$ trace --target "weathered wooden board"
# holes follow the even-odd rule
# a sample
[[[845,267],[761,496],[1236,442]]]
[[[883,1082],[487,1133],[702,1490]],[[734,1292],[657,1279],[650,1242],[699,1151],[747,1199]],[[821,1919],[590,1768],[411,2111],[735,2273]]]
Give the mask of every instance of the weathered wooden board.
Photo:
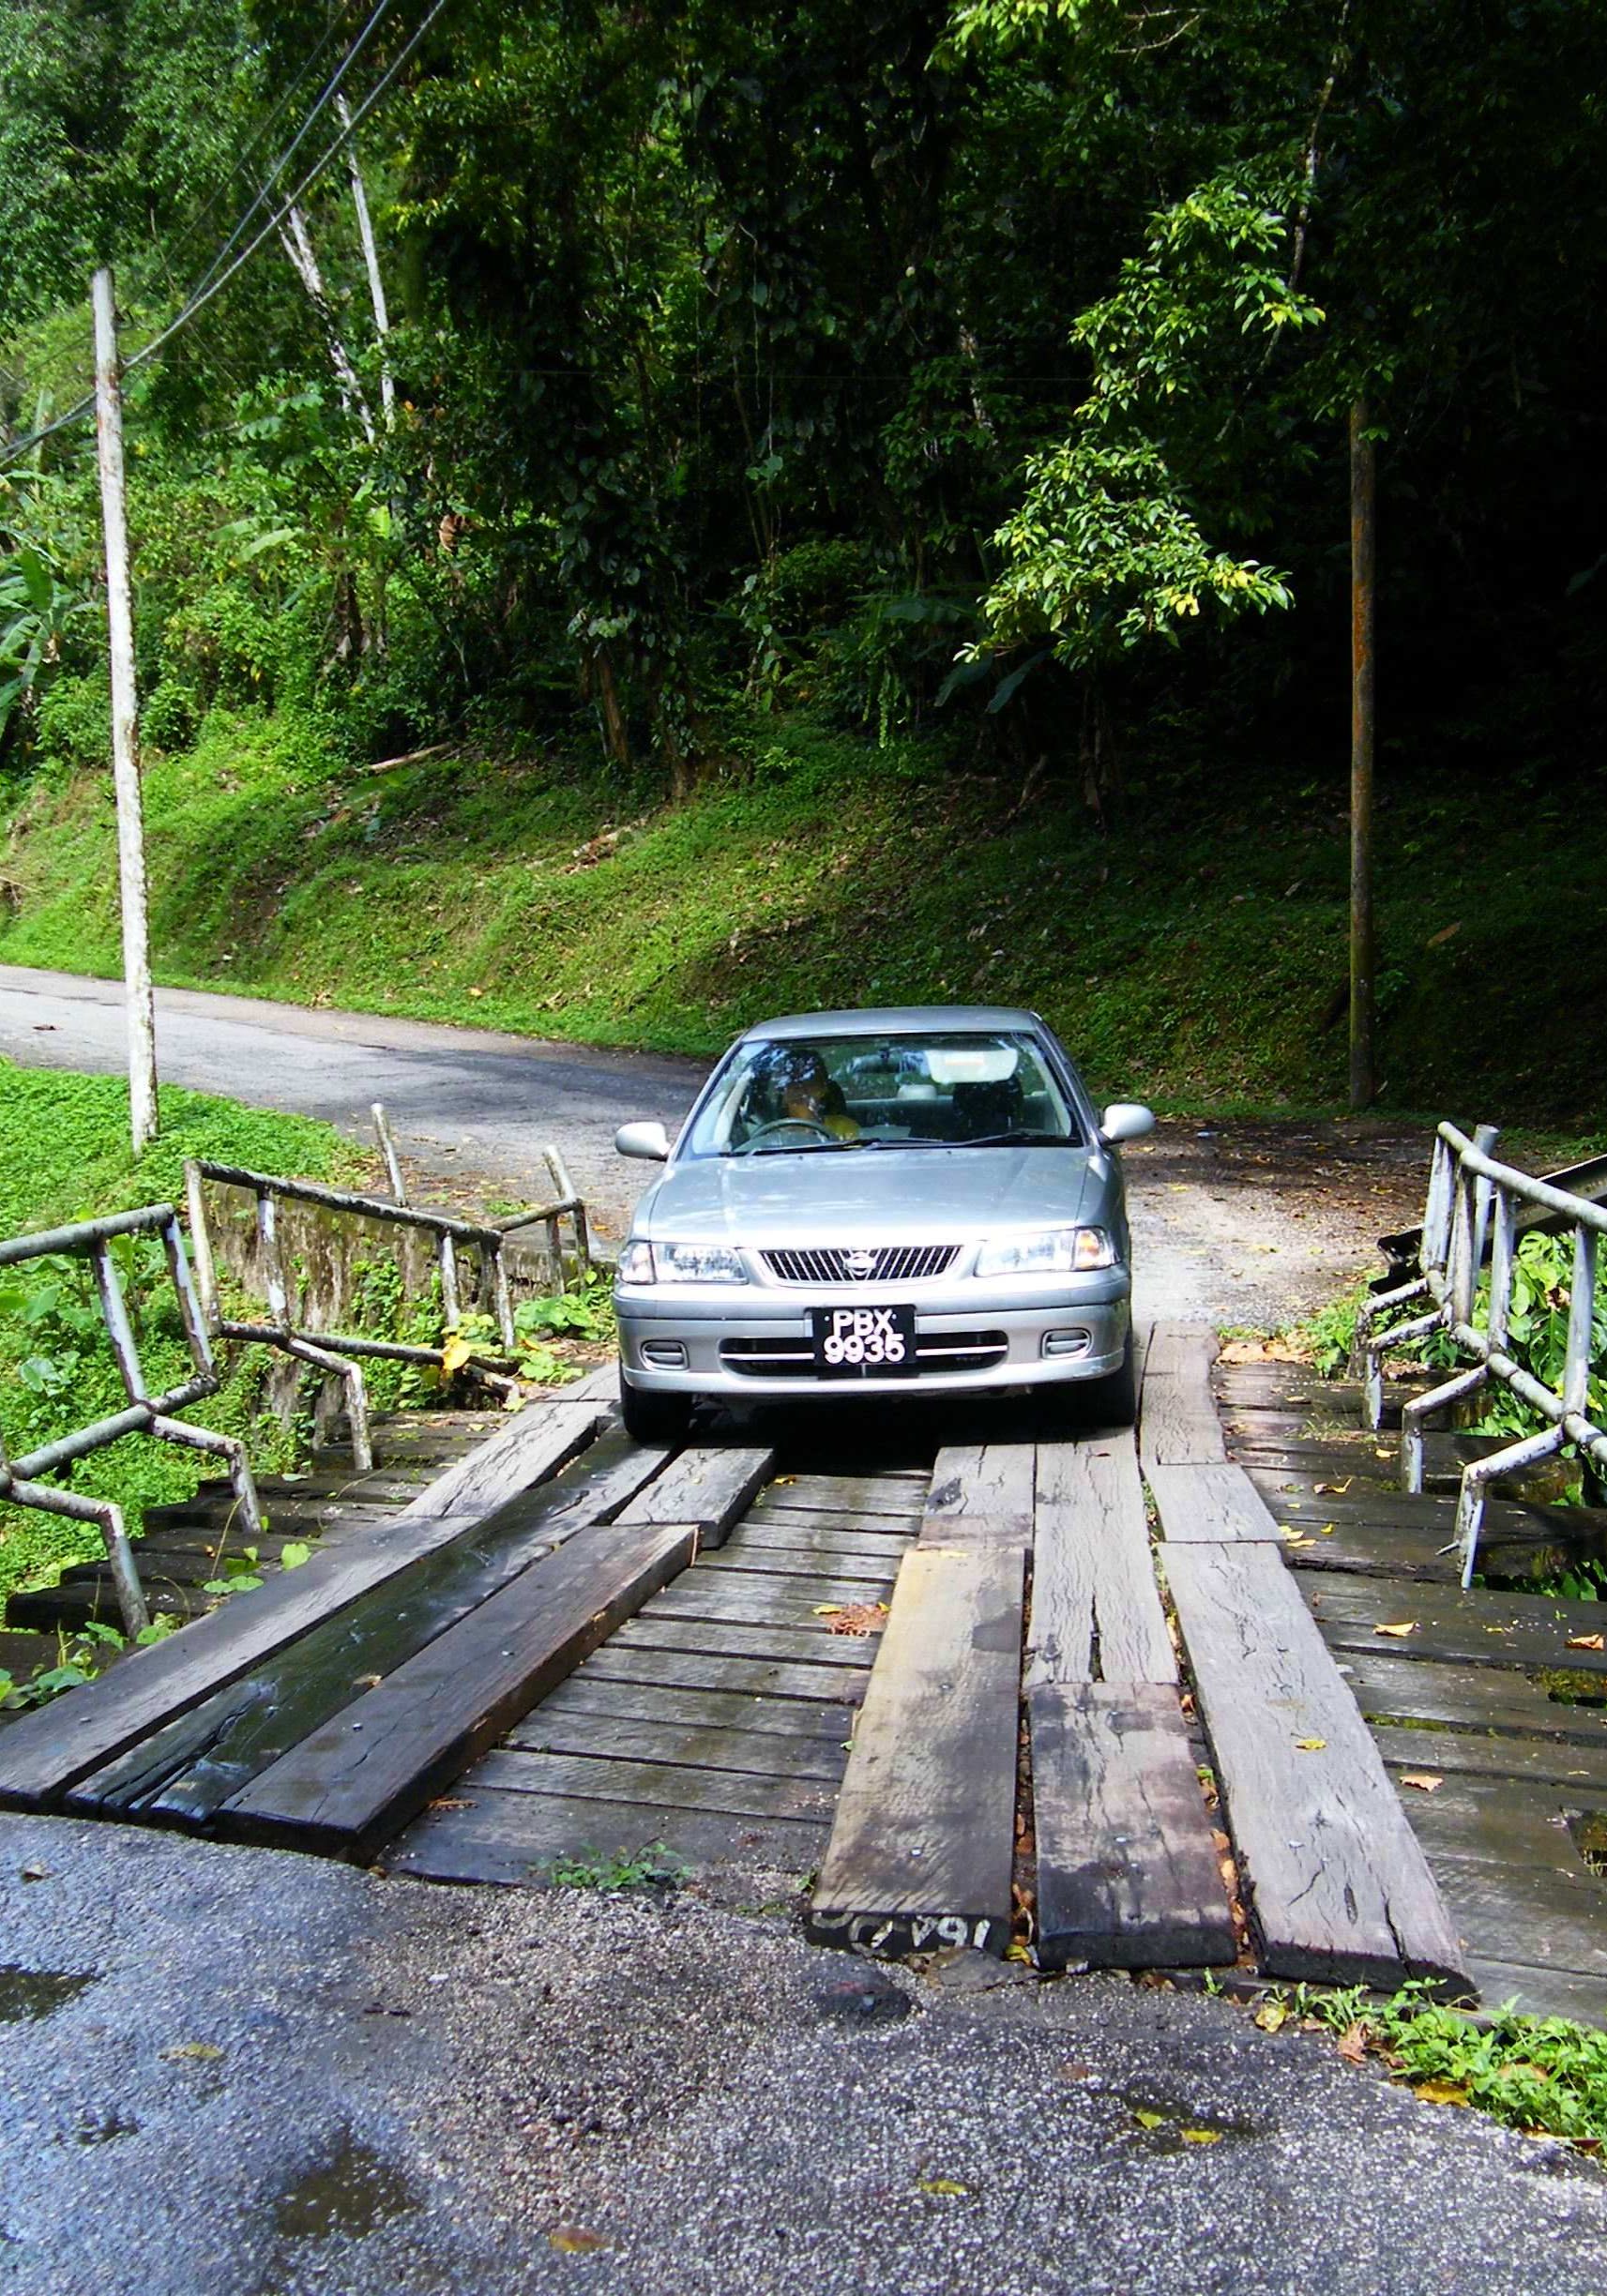
[[[835,1780],[689,1766],[585,1752],[573,1754],[499,1747],[487,1753],[476,1767],[476,1788],[722,1813],[735,1817],[804,1818],[828,1823],[837,1790]]]
[[[814,1665],[824,1669],[862,1669],[872,1659],[875,1647],[874,1637],[863,1639],[831,1636],[824,1619],[806,1629],[770,1624],[749,1624],[666,1616],[655,1608],[619,1626],[611,1639],[619,1651],[683,1652],[713,1658],[780,1659]]]
[[[1155,1499],[1164,1542],[1280,1541],[1280,1526],[1244,1469],[1233,1464],[1170,1466],[1153,1462],[1146,1468],[1146,1477]]]
[[[1461,1730],[1519,1733],[1587,1745],[1607,1744],[1607,1715],[1600,1709],[1552,1700],[1544,1688],[1516,1670],[1464,1667],[1384,1654],[1394,1646],[1380,1641],[1375,1651],[1340,1649],[1335,1653],[1336,1666],[1369,1719],[1415,1721]]]
[[[870,1679],[869,1652],[863,1667],[853,1670],[828,1665],[692,1654],[684,1651],[623,1649],[615,1642],[598,1650],[586,1663],[583,1679],[660,1685],[685,1690],[722,1692],[766,1699],[821,1703],[830,1708],[857,1704]]]
[[[765,1579],[713,1574],[697,1567],[654,1598],[653,1616],[755,1625],[773,1624],[818,1634],[833,1632],[833,1619],[862,1610],[877,1598],[868,1597],[863,1581],[825,1577]],[[888,1572],[885,1584],[890,1594],[894,1573]]]
[[[1245,1899],[1260,1939],[1264,1966],[1273,1974],[1337,1983],[1362,1981],[1392,1987],[1409,1974],[1466,1980],[1463,1952],[1377,1749],[1291,1575],[1273,1548],[1257,1541],[1213,1546],[1180,1544],[1166,1550],[1168,1576],[1245,1884]]]
[[[622,1519],[638,1523],[692,1523],[698,1528],[702,1546],[715,1549],[723,1544],[733,1523],[743,1514],[756,1491],[768,1480],[774,1467],[774,1452],[764,1448],[685,1449],[625,1510]]]
[[[1226,1453],[1212,1392],[1211,1368],[1217,1351],[1216,1334],[1206,1326],[1160,1322],[1154,1328],[1145,1363],[1141,1398],[1140,1448],[1146,1477],[1152,1466],[1209,1464],[1225,1460]]]
[[[1600,1606],[1545,1596],[1435,1586],[1359,1577],[1352,1578],[1327,1578],[1307,1589],[1309,1600],[1331,1647],[1367,1651],[1387,1641],[1399,1655],[1478,1667],[1536,1668],[1607,1676],[1607,1650],[1587,1647],[1607,1626]],[[1377,1635],[1378,1625],[1412,1624],[1413,1633],[1401,1639]]]
[[[1077,1443],[1038,1447],[1032,1616],[1026,1660],[1026,1684],[1091,1681],[1097,1632],[1100,1672],[1106,1680],[1127,1683],[1175,1683],[1176,1666],[1157,1586],[1133,1436],[1115,1432]]]
[[[556,1709],[549,1699],[508,1733],[504,1747],[522,1752],[613,1759],[700,1771],[735,1772],[766,1778],[803,1778],[836,1790],[846,1760],[845,1745],[833,1740],[709,1724],[679,1724],[605,1715],[570,1707]]]
[[[649,1479],[665,1457],[615,1433],[606,1435],[555,1479],[494,1509],[474,1530],[420,1560],[401,1580],[387,1582],[78,1783],[68,1796],[68,1807],[84,1814],[138,1815],[199,1825],[252,1777],[330,1718],[362,1699],[370,1687],[584,1526],[609,1517]]]
[[[661,1806],[498,1792],[477,1788],[472,1773],[450,1800],[456,1806],[429,1810],[384,1852],[387,1870],[425,1879],[525,1885],[543,1883],[554,1860],[604,1862],[659,1845],[694,1870],[736,1863],[800,1876],[815,1867],[827,1836],[826,1824],[790,1819],[759,1819],[667,1809]]]
[[[1592,1796],[1541,1782],[1447,1773],[1441,1789],[1432,1794],[1407,1794],[1411,1821],[1431,1859],[1439,1851],[1502,1868],[1548,1874],[1565,1885],[1570,1896],[1584,1882],[1596,1893],[1603,1969],[1607,1971],[1607,1896],[1584,1862],[1568,1822]]]
[[[742,1520],[744,1535],[757,1542],[781,1544],[797,1535],[847,1536],[857,1541],[879,1540],[899,1550],[917,1533],[922,1518],[918,1510],[897,1515],[880,1514],[872,1517],[857,1510],[832,1510],[787,1505],[760,1506],[755,1504]]]
[[[1030,1443],[948,1446],[939,1451],[933,1469],[920,1533],[923,1545],[975,1543],[1030,1548],[1032,1539],[1037,1446]]]
[[[1410,1729],[1379,1722],[1373,1726],[1373,1737],[1399,1787],[1402,1775],[1486,1778],[1555,1790],[1562,1804],[1607,1796],[1607,1731],[1593,1746],[1496,1730]],[[1402,1788],[1402,1801],[1411,1816],[1418,1790]]]
[[[1210,1824],[1200,1790],[1196,1763],[1173,1685],[1105,1683],[1042,1684],[1029,1692],[1039,1956],[1047,1967],[1194,1967],[1232,1964],[1237,1947]]]
[[[214,1823],[241,1838],[270,1841],[361,1858],[396,1832],[690,1560],[696,1548],[695,1527],[621,1522],[587,1527],[394,1671],[358,1705],[314,1731],[220,1807]]]
[[[1536,1969],[1557,1968],[1607,1981],[1607,1926],[1602,1919],[1600,1883],[1585,1870],[1569,1878],[1552,1869],[1463,1856],[1436,1843],[1431,1860],[1470,1956],[1498,1957],[1519,1950]]]
[[[1523,1963],[1472,1954],[1469,1966],[1481,2001],[1493,2007],[1513,2001],[1521,2013],[1540,2017],[1559,2017],[1593,2026],[1607,2026],[1607,1978],[1578,1973],[1569,1970],[1537,1968]]]
[[[762,1547],[749,1542],[744,1525],[740,1543],[734,1541],[716,1554],[700,1557],[699,1569],[732,1579],[811,1579],[826,1575],[862,1585],[872,1594],[885,1587],[903,1549],[889,1556],[878,1550],[866,1554],[836,1545],[797,1547],[787,1548]]]
[[[923,1510],[927,1488],[927,1477],[914,1474],[849,1476],[810,1473],[779,1475],[754,1504],[756,1513],[763,1514],[771,1506],[791,1506],[849,1512],[868,1521],[881,1516],[902,1518]]]
[[[680,1688],[651,1682],[600,1679],[583,1666],[534,1711],[539,1715],[577,1716],[584,1714],[639,1722],[650,1729],[728,1728],[747,1732],[798,1737],[815,1736],[840,1750],[851,1735],[857,1717],[856,1706],[728,1690]]]
[[[1002,1954],[1009,1933],[1024,1571],[1023,1548],[913,1548],[902,1563],[890,1616],[862,1709],[829,1845],[808,1918],[808,1932],[818,1941],[894,1956],[949,1942]]]

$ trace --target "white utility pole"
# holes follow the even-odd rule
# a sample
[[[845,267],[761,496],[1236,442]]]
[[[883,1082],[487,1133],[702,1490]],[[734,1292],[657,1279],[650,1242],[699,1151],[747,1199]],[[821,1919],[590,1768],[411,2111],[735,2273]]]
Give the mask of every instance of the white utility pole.
[[[141,1155],[159,1129],[153,989],[150,973],[145,870],[137,727],[137,704],[114,281],[112,271],[104,266],[94,273],[92,294],[95,330],[97,436],[104,532],[109,628],[114,788],[118,828],[121,912],[129,1047],[131,1137],[134,1155]]]
[[[337,115],[347,136],[347,159],[360,241],[369,282],[375,330],[380,348],[382,409],[386,427],[389,429],[394,418],[394,381],[390,368],[387,340],[389,330],[388,311],[358,154],[352,128],[352,116],[344,95],[336,98]]]

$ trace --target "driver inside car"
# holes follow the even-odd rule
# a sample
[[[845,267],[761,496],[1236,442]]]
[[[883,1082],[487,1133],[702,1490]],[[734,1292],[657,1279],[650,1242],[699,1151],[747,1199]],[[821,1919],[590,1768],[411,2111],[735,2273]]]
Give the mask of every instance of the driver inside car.
[[[820,1056],[807,1048],[785,1052],[776,1082],[782,1120],[810,1125],[845,1141],[860,1138],[860,1127],[847,1110],[841,1088],[832,1080]]]

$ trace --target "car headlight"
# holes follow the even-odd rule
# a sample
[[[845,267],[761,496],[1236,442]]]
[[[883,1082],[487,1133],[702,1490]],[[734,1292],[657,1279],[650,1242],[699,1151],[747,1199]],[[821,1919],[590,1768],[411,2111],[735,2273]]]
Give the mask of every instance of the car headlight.
[[[1082,1227],[1053,1230],[985,1243],[980,1248],[975,1269],[976,1276],[1027,1275],[1096,1271],[1113,1266],[1116,1258],[1111,1234],[1099,1228]]]
[[[647,1279],[664,1283],[746,1283],[749,1276],[740,1252],[734,1246],[711,1244],[669,1242],[641,1248],[649,1253],[653,1273]]]
[[[617,1264],[616,1280],[619,1284],[634,1285],[652,1284],[655,1280],[654,1254],[651,1245],[644,1239],[631,1239],[624,1246]]]

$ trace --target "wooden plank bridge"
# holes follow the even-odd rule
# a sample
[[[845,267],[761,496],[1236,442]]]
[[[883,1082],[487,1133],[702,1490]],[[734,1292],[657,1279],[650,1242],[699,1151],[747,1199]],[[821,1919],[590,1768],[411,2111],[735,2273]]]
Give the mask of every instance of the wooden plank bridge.
[[[273,1548],[307,1537],[312,1556],[113,1666],[99,1681],[0,1730],[0,1805],[152,1824],[364,1860],[437,1881],[538,1883],[558,1861],[603,1862],[659,1844],[690,1865],[815,1875],[806,1925],[816,1940],[889,1955],[1029,1939],[1043,1967],[1256,1968],[1275,1976],[1393,1985],[1408,1974],[1598,2019],[1607,2013],[1607,1902],[1597,1876],[1593,1801],[1607,1803],[1607,1665],[1589,1605],[1455,1584],[1444,1479],[1471,1439],[1431,1437],[1430,1490],[1409,1501],[1390,1488],[1392,1439],[1357,1431],[1354,1396],[1276,1363],[1216,1368],[1208,1333],[1162,1326],[1148,1346],[1140,1435],[1046,1425],[1022,1407],[761,1419],[674,1455],[629,1443],[615,1422],[612,1369],[508,1420],[443,1416],[379,1427],[371,1474],[342,1478],[332,1467],[267,1493]],[[227,1502],[205,1495],[147,1528],[154,1597],[182,1613],[217,1563]],[[1486,1563],[1521,1581],[1592,1529],[1583,1513],[1494,1499],[1486,1530]],[[105,1610],[104,1575],[87,1569],[22,1608],[35,1625]]]

